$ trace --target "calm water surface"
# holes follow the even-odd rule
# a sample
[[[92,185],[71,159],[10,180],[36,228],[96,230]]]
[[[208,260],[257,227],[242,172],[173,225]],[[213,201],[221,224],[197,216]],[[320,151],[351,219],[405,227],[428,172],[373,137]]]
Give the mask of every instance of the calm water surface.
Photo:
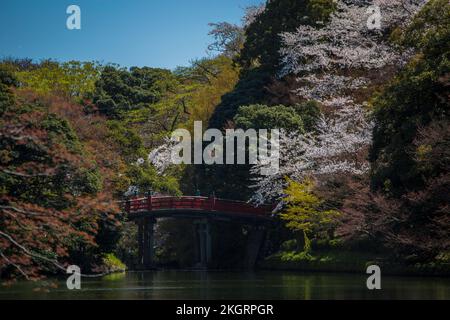
[[[382,291],[369,291],[366,287],[366,275],[346,274],[275,272],[228,272],[158,271],[152,272],[133,272],[112,275],[97,279],[82,279],[82,289],[77,291],[70,291],[66,289],[65,280],[53,280],[59,287],[45,290],[40,289],[48,282],[33,283],[20,282],[8,287],[0,287],[0,299],[196,299],[293,299],[297,300],[314,299],[450,299],[450,278],[389,277],[385,275],[382,279]]]

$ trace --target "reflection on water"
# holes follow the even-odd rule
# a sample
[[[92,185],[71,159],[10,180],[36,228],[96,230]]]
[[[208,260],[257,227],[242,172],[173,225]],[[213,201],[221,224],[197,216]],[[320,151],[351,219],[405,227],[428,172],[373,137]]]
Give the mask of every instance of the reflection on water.
[[[116,274],[107,276],[100,279],[82,279],[82,290],[70,291],[66,289],[65,280],[56,280],[58,287],[42,290],[43,283],[20,282],[10,287],[0,288],[0,299],[264,299],[268,300],[285,299],[297,300],[310,299],[450,299],[450,279],[440,278],[382,277],[382,290],[376,291],[369,291],[366,287],[366,275],[344,274],[273,272],[257,272],[251,273],[237,272],[154,271],[156,272],[131,272],[124,274]]]

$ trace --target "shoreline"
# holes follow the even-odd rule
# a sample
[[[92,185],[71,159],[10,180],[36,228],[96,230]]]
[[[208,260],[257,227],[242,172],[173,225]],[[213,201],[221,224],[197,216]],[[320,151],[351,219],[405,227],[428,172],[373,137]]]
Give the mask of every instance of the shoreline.
[[[319,257],[313,260],[302,259],[296,260],[289,260],[282,257],[283,253],[279,253],[262,260],[257,265],[257,270],[292,271],[304,272],[337,273],[366,274],[367,267],[371,265],[377,265],[381,267],[382,274],[392,276],[416,277],[416,276],[433,278],[438,277],[450,277],[450,264],[438,263],[407,265],[396,262],[378,258],[369,259],[341,260],[327,260],[322,257]]]

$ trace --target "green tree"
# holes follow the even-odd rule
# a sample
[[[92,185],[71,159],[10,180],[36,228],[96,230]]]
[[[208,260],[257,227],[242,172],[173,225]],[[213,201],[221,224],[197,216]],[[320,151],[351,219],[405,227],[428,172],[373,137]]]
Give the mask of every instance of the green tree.
[[[263,129],[282,128],[291,131],[296,131],[303,132],[304,128],[303,121],[300,115],[296,113],[295,109],[291,107],[279,106],[272,106],[270,107],[262,105],[252,105],[250,106],[244,106],[240,107],[237,114],[234,118],[235,125],[239,128],[250,129],[250,128],[257,129]]]
[[[334,228],[336,224],[336,220],[340,213],[333,209],[327,209],[323,201],[314,194],[315,183],[311,179],[306,179],[301,183],[292,180],[288,180],[288,185],[285,191],[286,196],[284,199],[287,204],[286,208],[280,215],[281,219],[286,221],[286,227],[298,235],[298,244],[304,244],[304,252],[309,252],[311,248],[309,240],[313,237],[328,236]]]
[[[179,88],[178,78],[169,70],[149,68],[148,67],[140,68],[134,67],[129,70],[112,66],[107,66],[103,70],[99,80],[95,84],[96,88],[93,97],[93,104],[86,109],[91,112],[98,108],[99,113],[108,118],[109,135],[117,145],[121,156],[127,165],[124,174],[128,180],[129,186],[137,187],[142,193],[152,190],[172,194],[179,194],[177,179],[173,176],[159,176],[155,169],[145,161],[147,158],[151,148],[157,146],[156,142],[173,129],[169,124],[176,116],[172,114],[170,105],[166,106],[163,102],[168,100],[172,95],[176,95]],[[139,164],[138,160],[145,160]]]
[[[98,108],[99,112],[113,119],[120,119],[125,116],[127,112],[134,110],[149,109],[151,105],[160,101],[164,94],[172,88],[175,78],[169,70],[150,68],[147,67],[141,68],[134,67],[129,70],[117,68],[112,66],[106,66],[103,70],[99,79],[95,84],[95,92],[93,96],[93,103]]]
[[[16,76],[23,87],[33,89],[34,92],[41,94],[48,94],[52,92],[69,97],[82,98],[93,93],[95,86],[94,86],[100,74],[101,66],[94,62],[86,62],[72,61],[61,63],[50,60],[45,60],[40,63],[35,65],[24,65],[17,62],[10,62],[16,70]]]
[[[234,118],[235,127],[246,129],[254,128],[255,129],[264,129],[281,128],[290,131],[296,131],[301,132],[314,130],[315,125],[317,120],[320,115],[320,111],[317,103],[312,101],[292,106],[275,105],[275,106],[258,105],[242,106],[238,109],[238,112]]]

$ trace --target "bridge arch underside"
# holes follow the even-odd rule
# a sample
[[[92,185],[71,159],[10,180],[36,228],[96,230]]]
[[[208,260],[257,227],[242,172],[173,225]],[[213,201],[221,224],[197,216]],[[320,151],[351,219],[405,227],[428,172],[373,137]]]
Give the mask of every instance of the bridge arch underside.
[[[146,211],[136,212],[130,215],[130,220],[135,220],[141,218],[152,218],[156,219],[161,218],[173,218],[196,219],[212,219],[217,220],[228,221],[241,222],[247,224],[263,224],[267,223],[272,220],[270,216],[257,216],[249,214],[243,214],[226,212],[214,211],[210,211],[190,209],[165,209],[161,210],[154,210],[150,212]]]
[[[192,220],[195,226],[194,236],[195,242],[196,267],[202,269],[210,268],[213,254],[211,222],[231,222],[244,226],[248,234],[245,245],[246,257],[245,265],[249,270],[255,266],[258,255],[266,234],[266,227],[271,221],[270,217],[257,216],[246,214],[213,211],[181,209],[171,209],[167,210],[141,211],[132,214],[128,217],[138,225],[139,264],[141,269],[150,269],[155,267],[154,260],[154,228],[158,219],[163,219],[167,218],[176,219]]]

